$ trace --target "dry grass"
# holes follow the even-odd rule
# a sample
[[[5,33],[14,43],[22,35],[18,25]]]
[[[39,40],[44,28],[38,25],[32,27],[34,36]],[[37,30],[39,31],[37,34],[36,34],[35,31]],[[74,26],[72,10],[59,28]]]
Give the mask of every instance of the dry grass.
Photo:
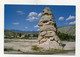
[[[39,50],[41,49],[39,48],[35,45],[36,46],[32,46],[32,50],[40,51]]]

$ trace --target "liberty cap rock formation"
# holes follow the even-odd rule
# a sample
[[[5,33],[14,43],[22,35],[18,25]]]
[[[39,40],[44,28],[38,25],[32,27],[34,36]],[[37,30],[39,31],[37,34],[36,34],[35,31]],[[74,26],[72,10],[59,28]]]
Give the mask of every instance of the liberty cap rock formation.
[[[48,50],[51,49],[62,49],[63,48],[61,42],[61,41],[57,35],[57,33],[56,35],[57,31],[56,22],[55,22],[53,14],[50,8],[46,7],[45,7],[41,15],[41,18],[38,25],[40,28],[40,30],[38,38],[39,43],[38,47],[41,48]]]

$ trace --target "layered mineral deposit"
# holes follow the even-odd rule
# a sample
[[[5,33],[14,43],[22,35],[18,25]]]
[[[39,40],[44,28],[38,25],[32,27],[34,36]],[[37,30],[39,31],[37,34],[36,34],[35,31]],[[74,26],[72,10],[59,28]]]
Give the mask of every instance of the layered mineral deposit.
[[[63,48],[62,45],[61,41],[57,35],[57,29],[56,24],[53,13],[52,12],[50,8],[46,7],[45,7],[41,15],[41,18],[38,25],[40,28],[40,30],[38,38],[39,43],[38,47],[41,48],[48,50],[51,49],[62,49]]]

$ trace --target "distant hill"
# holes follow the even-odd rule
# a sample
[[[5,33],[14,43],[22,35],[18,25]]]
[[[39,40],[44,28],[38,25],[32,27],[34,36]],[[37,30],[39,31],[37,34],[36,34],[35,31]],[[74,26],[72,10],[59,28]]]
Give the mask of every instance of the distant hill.
[[[58,27],[57,30],[63,33],[70,34],[71,35],[75,35],[75,25],[71,26],[66,26]],[[6,30],[9,31],[15,32],[26,33],[39,33],[39,31],[26,31],[16,30],[12,29],[14,30]]]
[[[66,26],[58,27],[57,30],[63,33],[70,34],[71,35],[75,35],[75,25],[71,25],[73,26]]]
[[[15,32],[26,33],[38,33],[40,31],[24,31],[12,29],[13,30],[6,30],[9,31]]]

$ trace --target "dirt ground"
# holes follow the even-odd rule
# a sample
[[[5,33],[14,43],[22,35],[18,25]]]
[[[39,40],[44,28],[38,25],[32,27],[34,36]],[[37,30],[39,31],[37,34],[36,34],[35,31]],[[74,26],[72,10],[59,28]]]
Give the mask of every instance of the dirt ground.
[[[55,54],[56,56],[56,54],[63,55],[75,55],[75,42],[72,42],[62,41],[62,44],[66,44],[66,47],[65,45],[64,50],[67,50],[65,51],[56,53],[52,51],[44,52],[37,51],[32,49],[32,47],[38,45],[38,41],[37,40],[33,40],[21,39],[4,39],[4,53],[7,54],[53,54],[51,55]]]

